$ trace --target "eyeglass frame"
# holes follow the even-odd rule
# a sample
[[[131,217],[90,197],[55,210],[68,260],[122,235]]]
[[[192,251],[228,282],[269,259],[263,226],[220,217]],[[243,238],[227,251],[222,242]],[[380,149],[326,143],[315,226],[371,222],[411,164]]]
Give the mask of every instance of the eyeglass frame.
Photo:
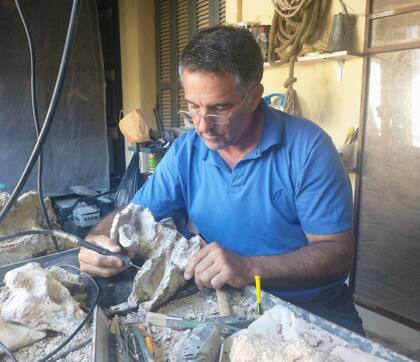
[[[182,110],[178,111],[178,115],[179,114],[184,116],[187,115],[191,117],[189,121],[193,122],[193,117],[197,117],[197,116],[201,118],[206,118],[206,121],[214,125],[222,125],[229,124],[237,114],[254,87],[251,87],[251,88],[245,95],[242,99],[238,106],[233,109],[229,114],[225,115],[209,114],[203,115],[199,112],[193,112]],[[209,121],[207,117],[223,117],[227,120],[223,122],[219,122]]]

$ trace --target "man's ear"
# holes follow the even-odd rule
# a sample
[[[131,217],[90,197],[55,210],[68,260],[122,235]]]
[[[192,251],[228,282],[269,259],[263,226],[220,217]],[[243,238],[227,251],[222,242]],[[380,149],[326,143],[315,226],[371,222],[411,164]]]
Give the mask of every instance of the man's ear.
[[[253,96],[251,106],[252,110],[255,111],[259,104],[261,100],[263,92],[264,92],[264,87],[260,82],[255,88],[253,92]]]

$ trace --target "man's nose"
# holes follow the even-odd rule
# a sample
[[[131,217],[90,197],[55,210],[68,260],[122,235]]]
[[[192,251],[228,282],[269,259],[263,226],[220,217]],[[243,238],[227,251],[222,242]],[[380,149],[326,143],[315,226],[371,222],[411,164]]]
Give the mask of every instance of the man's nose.
[[[209,121],[207,117],[200,114],[196,116],[197,117],[195,126],[198,132],[205,132],[213,128],[214,126],[214,124],[210,121]]]

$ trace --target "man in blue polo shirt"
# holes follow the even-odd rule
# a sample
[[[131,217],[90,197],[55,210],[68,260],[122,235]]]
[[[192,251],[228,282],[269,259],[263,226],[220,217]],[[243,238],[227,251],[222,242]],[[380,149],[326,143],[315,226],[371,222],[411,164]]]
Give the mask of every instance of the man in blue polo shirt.
[[[180,136],[159,164],[153,176],[137,193],[131,202],[149,208],[157,220],[181,211],[185,212],[207,243],[191,260],[185,271],[185,279],[194,279],[197,286],[219,289],[226,284],[236,287],[242,287],[253,283],[254,275],[261,275],[263,287],[269,292],[355,331],[363,334],[361,321],[357,314],[347,287],[344,283],[352,264],[354,245],[352,230],[352,196],[350,183],[330,137],[317,126],[306,119],[291,116],[267,107],[262,100],[263,88],[262,84],[263,62],[260,50],[252,36],[247,30],[224,26],[218,26],[199,32],[185,48],[180,58],[180,74],[188,110],[179,112],[194,125],[194,129]],[[87,250],[82,250],[79,257],[82,271],[106,276],[121,271],[119,260],[108,257],[100,257]],[[118,247],[109,240],[99,227],[89,238],[118,252]]]

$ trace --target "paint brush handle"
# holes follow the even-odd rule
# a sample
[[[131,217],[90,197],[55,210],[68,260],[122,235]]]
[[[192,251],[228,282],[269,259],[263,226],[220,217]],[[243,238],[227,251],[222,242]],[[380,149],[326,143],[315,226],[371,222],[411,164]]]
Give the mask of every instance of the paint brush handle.
[[[226,291],[221,289],[216,289],[216,294],[218,306],[219,315],[222,316],[230,316],[231,314],[228,298]]]

